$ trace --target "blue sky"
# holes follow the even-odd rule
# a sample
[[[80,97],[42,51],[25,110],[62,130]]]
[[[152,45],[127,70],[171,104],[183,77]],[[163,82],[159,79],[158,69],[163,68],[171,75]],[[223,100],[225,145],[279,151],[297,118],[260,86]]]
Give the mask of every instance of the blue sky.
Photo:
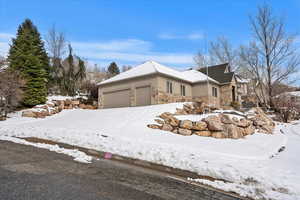
[[[129,64],[134,65],[147,60],[154,60],[175,67],[185,67],[194,65],[193,58],[196,53],[203,48],[205,42],[204,35],[207,41],[212,40],[219,36],[225,36],[235,45],[246,43],[251,39],[251,31],[249,25],[249,14],[255,14],[257,5],[267,2],[273,6],[274,12],[285,17],[289,33],[300,33],[300,0],[276,0],[270,1],[248,0],[212,0],[208,1],[192,0],[126,0],[49,0],[45,1],[37,0],[0,0],[0,54],[6,54],[10,38],[14,35],[19,24],[26,18],[30,18],[38,28],[43,37],[54,23],[60,31],[65,32],[67,38],[72,44],[76,54],[104,67],[112,61],[116,61],[119,65]]]

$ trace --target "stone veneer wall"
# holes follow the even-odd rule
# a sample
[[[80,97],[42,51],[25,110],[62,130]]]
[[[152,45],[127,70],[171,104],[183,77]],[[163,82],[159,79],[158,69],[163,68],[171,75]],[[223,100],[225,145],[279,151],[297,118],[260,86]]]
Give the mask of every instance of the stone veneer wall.
[[[229,84],[227,84],[220,87],[220,93],[221,97],[220,101],[221,106],[230,106],[232,102],[232,86],[235,86],[236,99],[237,97],[237,89],[238,89],[236,84],[235,81],[233,81]]]

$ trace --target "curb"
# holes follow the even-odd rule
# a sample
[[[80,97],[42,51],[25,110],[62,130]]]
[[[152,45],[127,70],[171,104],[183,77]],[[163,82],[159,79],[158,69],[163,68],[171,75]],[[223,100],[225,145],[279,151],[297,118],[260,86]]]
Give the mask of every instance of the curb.
[[[83,152],[92,157],[100,159],[106,159],[110,160],[140,167],[153,170],[171,175],[180,180],[184,182],[214,191],[242,200],[250,200],[249,198],[241,197],[236,193],[232,192],[228,192],[206,185],[187,180],[187,177],[194,179],[205,179],[211,181],[218,181],[229,182],[223,179],[216,179],[212,177],[206,176],[202,176],[190,171],[179,169],[158,164],[146,161],[122,156],[110,153],[92,149],[90,149],[78,146],[57,142],[50,140],[33,137],[16,137],[22,139],[28,142],[37,143],[41,143],[53,145],[57,145],[60,147],[67,149],[76,149]]]

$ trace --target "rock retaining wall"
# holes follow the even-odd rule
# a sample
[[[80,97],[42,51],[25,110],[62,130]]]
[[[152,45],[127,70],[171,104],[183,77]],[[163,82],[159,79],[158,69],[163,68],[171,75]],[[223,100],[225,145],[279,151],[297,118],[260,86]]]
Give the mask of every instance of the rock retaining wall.
[[[38,105],[32,108],[33,109],[24,110],[22,113],[22,117],[42,118],[56,114],[60,112],[64,109],[79,109],[77,108],[84,109],[97,109],[97,107],[95,106],[84,104],[82,103],[78,100],[67,99],[65,100],[56,100],[48,101],[46,104],[42,105]]]
[[[236,139],[245,137],[245,136],[253,134],[256,130],[262,133],[271,134],[275,126],[274,122],[260,109],[256,108],[251,111],[244,116],[238,115],[235,116],[231,111],[230,114],[222,113],[211,113],[211,115],[199,121],[184,120],[180,120],[175,117],[176,115],[197,114],[202,114],[205,109],[205,105],[199,103],[195,104],[184,104],[183,109],[177,109],[176,113],[172,114],[172,113],[165,112],[158,116],[161,119],[155,119],[157,124],[149,124],[148,128],[159,129],[181,135],[188,136],[194,134],[194,135],[210,137],[219,138],[231,138]]]

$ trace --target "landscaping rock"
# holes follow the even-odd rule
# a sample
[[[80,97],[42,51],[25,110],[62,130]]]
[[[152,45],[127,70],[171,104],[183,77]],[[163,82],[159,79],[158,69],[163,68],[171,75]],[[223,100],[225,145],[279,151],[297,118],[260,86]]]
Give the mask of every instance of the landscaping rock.
[[[172,130],[173,133],[178,134],[178,128],[174,128],[176,129]]]
[[[160,126],[156,124],[150,124],[146,126],[153,129],[161,129],[161,126]]]
[[[232,120],[233,122],[238,123],[239,121],[240,120],[236,117],[233,117]]]
[[[80,103],[77,99],[76,101],[72,101],[72,105],[78,106]]]
[[[211,136],[215,138],[225,138],[224,133],[222,132],[212,132],[212,135]]]
[[[178,130],[178,134],[186,136],[188,136],[192,135],[192,131],[187,129],[179,128]]]
[[[220,119],[222,123],[227,124],[233,124],[234,123],[232,119],[231,119],[229,115],[224,114],[220,114]]]
[[[163,120],[157,119],[155,119],[153,120],[159,124],[163,125],[165,122]]]
[[[181,121],[180,122],[180,127],[186,129],[192,129],[193,128],[193,124],[192,121],[188,120],[183,120]]]
[[[249,126],[250,126],[251,122],[250,121],[243,118],[241,118],[239,122],[238,121],[237,126],[245,128]]]
[[[243,132],[244,136],[247,135],[253,135],[251,134],[255,133],[255,129],[254,126],[251,125],[249,126],[248,127],[244,129],[244,134]]]
[[[221,121],[219,117],[215,115],[216,116],[210,116],[202,120],[206,122],[208,126],[208,130],[213,131],[223,131],[223,127]]]
[[[162,128],[161,129],[165,131],[172,131],[173,129],[173,127],[171,125],[167,124],[163,124]]]
[[[207,123],[200,121],[196,122],[194,122],[192,128],[193,130],[197,130],[202,131],[207,130]]]
[[[29,117],[33,118],[36,117],[36,113],[31,110],[26,110],[22,112],[22,117]]]
[[[203,136],[207,137],[211,136],[212,133],[209,131],[196,131],[192,133],[199,136]]]

